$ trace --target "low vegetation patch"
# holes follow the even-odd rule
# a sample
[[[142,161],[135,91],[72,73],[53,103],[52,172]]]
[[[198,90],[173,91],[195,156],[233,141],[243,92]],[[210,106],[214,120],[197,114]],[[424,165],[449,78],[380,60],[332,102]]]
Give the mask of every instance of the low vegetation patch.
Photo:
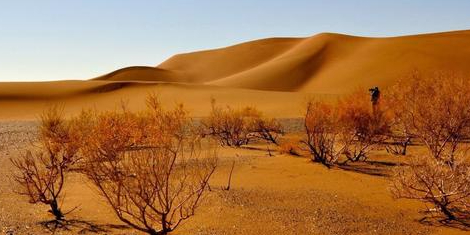
[[[410,156],[407,166],[397,169],[393,180],[392,191],[397,198],[408,198],[420,200],[435,206],[428,211],[444,215],[447,220],[466,220],[470,218],[470,162],[468,158],[468,145],[466,141],[470,136],[470,109],[468,105],[470,101],[470,84],[468,80],[462,78],[441,74],[429,77],[421,77],[418,73],[414,73],[411,78],[401,82],[395,86],[389,96],[392,104],[400,104],[395,106],[402,112],[399,121],[399,126],[406,126],[406,132],[423,143],[427,150],[426,154],[415,156]]]
[[[239,147],[246,145],[256,140],[261,140],[278,145],[278,137],[284,134],[283,128],[277,120],[265,117],[260,111],[253,107],[246,107],[238,109],[235,109],[229,106],[224,108],[216,105],[215,100],[212,100],[212,109],[209,117],[202,121],[202,131],[203,136],[211,136],[218,140],[222,146]]]

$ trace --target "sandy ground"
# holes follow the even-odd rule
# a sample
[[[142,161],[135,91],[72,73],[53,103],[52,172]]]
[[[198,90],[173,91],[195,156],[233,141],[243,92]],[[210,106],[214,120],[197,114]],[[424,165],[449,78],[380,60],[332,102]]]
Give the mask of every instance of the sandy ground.
[[[182,103],[192,116],[200,117],[209,115],[211,108],[211,99],[215,98],[219,105],[229,105],[233,107],[254,106],[270,117],[299,117],[303,115],[305,105],[307,100],[314,97],[324,99],[330,99],[337,96],[332,95],[294,92],[285,92],[267,91],[220,87],[214,86],[165,83],[126,82],[90,81],[68,81],[64,82],[24,83],[0,83],[0,120],[34,120],[47,108],[54,105],[63,106],[65,113],[73,115],[84,109],[113,110],[120,107],[122,103],[126,104],[132,111],[144,110],[146,97],[150,94],[157,94],[165,107],[173,107],[177,104]]]
[[[194,217],[182,225],[174,234],[345,234],[468,234],[469,232],[460,229],[442,225],[429,220],[431,224],[419,221],[425,215],[421,213],[425,208],[421,203],[414,201],[393,199],[387,189],[391,167],[404,159],[398,157],[390,156],[379,150],[373,152],[370,162],[352,166],[346,169],[327,169],[311,162],[306,158],[284,155],[274,152],[274,156],[269,156],[265,150],[265,144],[248,149],[221,148],[219,166],[211,182],[211,188]],[[28,204],[27,199],[15,194],[9,176],[12,170],[9,158],[16,158],[23,150],[23,146],[33,140],[36,126],[34,122],[1,122],[0,133],[8,132],[10,137],[3,142],[5,147],[0,154],[0,198],[0,234],[139,234],[122,224],[83,176],[76,174],[70,175],[65,193],[64,212],[79,206],[67,216],[68,224],[55,229],[52,223],[48,223],[52,218],[47,212],[47,206]],[[221,189],[227,182],[228,173],[233,161],[236,161],[231,190],[225,191]],[[292,130],[296,130],[295,121],[290,120]],[[410,151],[422,151],[415,148]]]

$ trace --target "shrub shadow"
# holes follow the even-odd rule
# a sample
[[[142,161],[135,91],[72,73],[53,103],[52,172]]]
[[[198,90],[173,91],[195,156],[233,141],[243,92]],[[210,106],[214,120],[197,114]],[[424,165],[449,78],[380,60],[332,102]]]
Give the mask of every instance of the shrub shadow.
[[[342,164],[338,165],[339,168],[348,171],[375,176],[388,177],[392,175],[391,169],[390,168],[398,165],[399,164],[393,162],[379,161],[375,161],[369,160],[367,161],[350,163],[348,164]]]
[[[453,220],[450,220],[441,216],[437,215],[428,215],[421,218],[423,219],[418,220],[421,224],[429,226],[440,227],[448,227],[458,229],[464,231],[470,231],[470,218],[466,218]]]
[[[73,231],[77,234],[100,233],[108,233],[112,230],[119,230],[128,229],[129,227],[124,225],[110,224],[100,224],[89,221],[74,219],[69,220],[51,220],[39,222],[40,226],[41,225],[54,234],[59,231]]]

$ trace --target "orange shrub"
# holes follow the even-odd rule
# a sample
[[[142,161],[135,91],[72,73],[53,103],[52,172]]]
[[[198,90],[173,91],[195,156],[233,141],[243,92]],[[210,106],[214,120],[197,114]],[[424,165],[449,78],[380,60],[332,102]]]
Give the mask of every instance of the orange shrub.
[[[64,215],[60,207],[63,195],[63,190],[66,180],[66,176],[70,167],[78,161],[77,154],[79,147],[78,137],[73,130],[71,122],[65,120],[61,111],[57,106],[45,111],[41,117],[41,122],[39,136],[40,146],[37,152],[28,151],[18,159],[10,159],[16,170],[13,177],[17,184],[15,192],[28,197],[31,203],[42,203],[50,206],[50,211],[55,217],[57,221],[63,219]]]
[[[437,159],[452,162],[456,152],[464,145],[459,144],[464,139],[469,137],[470,129],[470,94],[470,82],[466,79],[450,75],[442,74],[435,74],[434,76],[422,77],[417,73],[413,73],[410,78],[401,81],[392,89],[387,99],[395,113],[399,113],[399,119],[394,127],[395,128],[405,127],[406,132],[420,140],[427,148],[432,156]]]
[[[403,80],[394,87],[387,98],[398,117],[397,122],[392,128],[398,129],[405,127],[407,132],[426,146],[428,153],[422,156],[411,156],[408,165],[397,169],[391,190],[396,197],[403,198],[417,199],[435,205],[434,211],[440,213],[450,220],[468,219],[470,215],[470,164],[467,154],[468,144],[463,142],[469,137],[470,126],[470,82],[466,79],[450,75],[442,74],[426,77],[421,77],[418,73],[414,73],[409,79]]]
[[[429,156],[413,156],[408,160],[408,165],[395,170],[391,191],[396,198],[416,199],[436,206],[429,212],[435,212],[443,214],[448,220],[455,220],[468,219],[470,215],[470,162],[466,159],[460,158],[451,166]]]
[[[148,101],[149,110],[138,114],[126,111],[83,114],[79,123],[84,123],[88,125],[87,134],[83,139],[82,152],[85,160],[83,171],[100,192],[120,220],[137,230],[150,234],[166,234],[176,229],[182,222],[194,215],[195,211],[208,187],[208,183],[216,167],[216,151],[209,150],[205,156],[201,154],[200,144],[192,128],[192,120],[187,117],[187,113],[181,105],[172,110],[163,110],[156,96],[149,96]]]
[[[367,153],[375,146],[382,143],[389,129],[387,117],[378,104],[373,105],[366,92],[357,91],[339,100],[335,105],[320,101],[312,101],[308,103],[304,123],[305,125],[306,137],[302,142],[309,148],[313,161],[319,162],[328,167],[335,165],[338,161],[341,154],[345,155],[348,161],[358,161],[367,159]]]
[[[342,150],[336,149],[339,136],[338,119],[337,112],[332,105],[330,105],[324,102],[317,101],[313,101],[308,103],[304,122],[305,126],[306,136],[302,143],[307,146],[312,156],[312,161],[319,162],[328,167],[335,165]]]
[[[338,114],[338,123],[340,136],[339,140],[343,148],[343,152],[349,161],[367,160],[367,153],[371,150],[373,146],[382,143],[389,131],[389,122],[387,117],[380,107],[373,107],[368,95],[367,92],[357,91],[340,100],[337,106]]]
[[[277,144],[277,140],[278,136],[283,134],[282,125],[274,119],[265,118],[260,111],[255,108],[249,107],[238,109],[234,109],[229,106],[223,108],[216,105],[214,99],[212,102],[212,109],[209,117],[202,121],[203,130],[201,131],[205,137],[205,135],[213,136],[219,141],[222,146],[238,147],[249,144],[252,140],[265,140]]]

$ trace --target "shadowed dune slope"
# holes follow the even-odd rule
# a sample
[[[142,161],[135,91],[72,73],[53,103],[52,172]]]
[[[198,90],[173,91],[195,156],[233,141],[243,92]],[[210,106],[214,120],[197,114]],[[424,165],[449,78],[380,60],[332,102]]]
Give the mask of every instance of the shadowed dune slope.
[[[110,73],[90,80],[107,81],[147,81],[168,82],[178,82],[180,77],[177,77],[175,73],[171,71],[153,67],[143,66],[131,66],[133,67],[128,67],[117,70]]]
[[[302,115],[306,97],[313,96],[328,99],[336,96],[320,95],[307,93],[266,91],[192,84],[180,84],[164,82],[136,82],[100,81],[94,80],[90,81],[70,81],[23,83],[0,83],[0,119],[16,120],[21,119],[36,119],[46,108],[57,104],[63,107],[66,114],[77,114],[83,109],[111,110],[120,108],[121,103],[126,103],[131,110],[137,111],[145,108],[145,100],[148,94],[157,93],[165,107],[171,107],[179,103],[183,103],[186,109],[195,117],[208,116],[211,108],[210,99],[215,98],[220,105],[228,104],[236,107],[247,106],[256,106],[270,117],[297,117]]]
[[[120,70],[98,78],[98,80],[182,82],[186,83],[207,84],[226,87],[234,87],[261,90],[315,92],[326,93],[343,93],[360,86],[387,86],[414,70],[423,71],[450,71],[458,73],[469,73],[470,49],[470,31],[456,31],[452,32],[385,38],[373,38],[357,37],[338,34],[325,33],[306,38],[277,38],[257,40],[219,49],[176,55],[154,68],[150,67],[132,67]]]

